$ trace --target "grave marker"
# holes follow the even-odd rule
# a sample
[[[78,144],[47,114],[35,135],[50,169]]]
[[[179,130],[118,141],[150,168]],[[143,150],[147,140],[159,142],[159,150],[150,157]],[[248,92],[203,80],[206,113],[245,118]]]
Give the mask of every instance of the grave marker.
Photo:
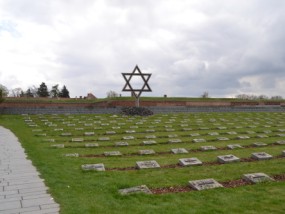
[[[216,150],[217,148],[213,146],[202,146],[199,148],[203,151],[205,151]]]
[[[239,144],[231,144],[226,146],[228,147],[226,148],[232,149],[243,148],[245,147],[243,147]]]
[[[139,154],[142,155],[148,155],[155,154],[155,151],[153,150],[139,150]]]
[[[194,157],[192,158],[185,158],[179,159],[179,164],[183,166],[187,166],[198,165],[202,165],[202,163],[198,158]]]
[[[97,147],[100,145],[97,143],[86,143],[85,146],[87,148],[93,147]]]
[[[171,149],[171,152],[175,154],[179,154],[188,153],[188,151],[184,148],[173,148],[175,149]]]
[[[105,171],[105,168],[103,163],[98,163],[100,164],[86,164],[81,166],[82,170],[87,171],[93,170],[98,171]]]
[[[251,174],[244,174],[243,177],[244,180],[255,184],[256,183],[271,181],[274,181],[274,179],[273,179],[264,173],[253,173]]]
[[[268,144],[261,142],[257,142],[253,143],[253,146],[258,147],[268,146],[266,145]]]
[[[130,145],[126,142],[117,142],[116,141],[115,146],[127,146]]]
[[[103,153],[105,154],[103,155],[108,156],[122,156],[121,152],[119,151],[108,151]]]
[[[199,191],[202,190],[211,189],[216,188],[223,187],[222,185],[215,180],[211,178],[210,179],[206,179],[200,180],[189,181],[189,183],[190,187],[194,188],[194,189]]]
[[[235,156],[230,154],[231,155],[228,155],[218,156],[217,159],[219,163],[228,163],[235,162],[239,162],[240,160],[239,158]]]
[[[202,138],[198,138],[191,140],[195,143],[202,143],[206,142],[206,140]]]
[[[265,160],[272,159],[272,155],[269,154],[264,152],[258,152],[256,153],[252,153],[252,158],[259,160]]]
[[[169,138],[168,143],[181,143],[183,141],[180,139],[170,139]]]
[[[138,161],[136,162],[136,166],[138,169],[142,169],[155,168],[160,168],[160,166],[155,160],[152,160],[148,161]]]
[[[132,187],[130,188],[120,189],[119,192],[121,195],[126,195],[138,193],[152,194],[152,193],[146,185],[142,185],[140,186]]]
[[[149,140],[147,141],[143,141],[143,145],[153,145],[157,143],[157,142],[153,140]]]
[[[72,140],[70,141],[75,142],[83,142],[85,140],[82,138],[72,138]]]

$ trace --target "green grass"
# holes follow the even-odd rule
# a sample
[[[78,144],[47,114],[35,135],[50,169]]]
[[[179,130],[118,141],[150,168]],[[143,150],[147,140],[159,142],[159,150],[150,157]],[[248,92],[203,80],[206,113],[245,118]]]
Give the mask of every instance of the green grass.
[[[29,127],[24,121],[23,116],[18,115],[0,115],[0,124],[12,130],[17,136],[34,164],[40,172],[55,199],[61,205],[61,213],[194,213],[284,213],[285,182],[274,182],[243,186],[236,188],[223,188],[210,190],[171,194],[151,195],[138,194],[126,196],[122,196],[117,192],[120,189],[144,184],[151,188],[178,186],[186,186],[190,180],[213,178],[220,181],[238,180],[244,173],[263,172],[269,175],[285,174],[285,158],[262,161],[244,162],[219,165],[189,167],[118,171],[92,172],[84,172],[80,169],[82,164],[93,163],[104,163],[106,168],[122,167],[134,167],[136,161],[147,160],[155,160],[161,165],[176,164],[179,158],[196,157],[205,162],[215,162],[218,155],[232,154],[242,158],[249,158],[253,152],[264,151],[274,156],[278,156],[285,149],[285,145],[271,145],[278,140],[285,140],[276,134],[285,133],[281,130],[285,128],[285,113],[198,113],[196,114],[159,114],[145,118],[137,117],[133,118],[107,115],[30,115],[31,118],[39,127]],[[191,152],[203,145],[213,145],[221,149],[229,144],[251,145],[255,142],[269,143],[266,147],[254,147],[232,150],[220,150],[204,152]],[[82,157],[76,158],[63,156],[69,153],[78,153],[82,155],[101,154],[105,151],[119,151],[124,155],[120,157],[96,157],[90,158]],[[115,142],[123,141],[121,137],[129,135],[135,136],[135,140],[129,140],[130,147],[114,147]],[[156,141],[160,144],[148,146],[141,145],[146,135],[157,135]],[[165,153],[146,156],[137,155],[138,149],[152,149],[156,151]],[[172,148],[185,148],[189,150],[189,154],[175,154],[167,153]],[[175,134],[184,142],[172,144],[167,143],[169,134]],[[60,132],[53,129],[63,127],[64,131],[74,133],[71,137],[60,136]],[[86,140],[101,145],[97,148],[83,148]],[[36,136],[32,129],[42,129],[47,136]],[[258,139],[257,134],[263,134],[264,129],[269,131],[268,138]],[[60,149],[55,149],[50,146],[57,143],[64,144],[68,148]],[[70,142],[73,137],[83,137],[85,142],[79,143]],[[206,143],[192,143],[193,138],[206,138]],[[237,140],[238,135],[247,135],[252,138],[245,140]],[[83,134],[88,131],[94,131],[96,135],[88,137]],[[63,123],[63,119],[75,124],[75,128]],[[98,141],[98,137],[110,137],[110,141]],[[217,137],[228,137],[229,141],[217,141]],[[167,132],[165,126],[173,126],[174,132]],[[44,120],[55,123],[57,127],[48,126]],[[43,142],[48,138],[54,138],[56,143]],[[146,133],[146,129],[157,129],[156,133]],[[107,135],[106,131],[116,130],[115,135]],[[84,131],[74,131],[76,127],[85,127]],[[209,132],[218,132],[219,136],[210,136]],[[136,130],[136,133],[128,134],[125,130]],[[93,122],[92,128],[83,124]],[[190,137],[194,133],[200,133],[198,137]],[[188,131],[182,131],[185,127],[193,129]],[[209,128],[201,131],[200,126]],[[237,134],[227,134],[234,130]],[[246,131],[255,131],[249,135]],[[226,129],[219,129],[219,127],[226,127]],[[112,129],[119,126],[121,129]]]

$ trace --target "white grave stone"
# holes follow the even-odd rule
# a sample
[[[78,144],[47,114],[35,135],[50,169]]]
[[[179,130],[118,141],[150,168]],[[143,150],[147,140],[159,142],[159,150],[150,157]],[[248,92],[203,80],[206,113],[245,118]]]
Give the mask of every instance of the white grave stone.
[[[138,161],[136,162],[136,166],[138,169],[142,169],[155,168],[160,168],[160,166],[155,160],[152,160],[148,161]]]
[[[265,160],[272,159],[272,155],[269,154],[264,152],[258,152],[256,153],[252,153],[252,158],[259,160]]]
[[[202,151],[205,151],[216,150],[217,148],[213,146],[202,146],[200,147]]]
[[[108,156],[121,156],[122,155],[120,151],[108,151],[103,153],[105,154],[103,155]]]
[[[228,141],[230,139],[226,137],[218,137],[217,140],[220,141]]]
[[[127,146],[130,145],[126,142],[117,142],[116,141],[115,146]]]
[[[87,136],[93,136],[94,134],[94,132],[85,132],[84,135]]]
[[[266,145],[268,144],[261,142],[257,142],[253,143],[253,146],[258,147],[268,146]]]
[[[152,145],[158,143],[154,140],[150,140],[146,141],[143,141],[143,145]]]
[[[83,142],[85,140],[82,138],[72,138],[72,142]]]
[[[146,155],[155,154],[155,151],[153,150],[139,150],[139,154],[142,155]]]
[[[281,145],[285,145],[285,140],[279,140],[281,141],[276,141],[276,144]]]
[[[69,133],[61,133],[61,136],[71,136],[73,134]]]
[[[244,180],[252,183],[257,183],[270,181],[274,181],[274,179],[273,179],[264,173],[252,173],[250,174],[244,174],[243,177]]]
[[[120,189],[119,192],[121,195],[126,195],[139,193],[152,194],[152,193],[146,185],[142,185],[140,186],[132,187],[130,188]]]
[[[198,138],[191,140],[195,143],[202,143],[206,142],[206,140],[202,138]]]
[[[87,171],[93,170],[98,171],[105,171],[105,168],[103,163],[98,163],[100,164],[86,164],[81,166],[82,170]]]
[[[101,141],[109,141],[111,139],[108,137],[99,137],[98,140]]]
[[[243,140],[251,138],[248,136],[242,135],[244,136],[238,136],[237,139]]]
[[[175,149],[171,149],[171,152],[175,154],[179,154],[188,153],[188,151],[184,148],[173,148]]]
[[[170,139],[169,138],[168,143],[181,143],[183,141],[180,139]]]
[[[68,157],[79,157],[79,154],[77,153],[68,153],[70,154],[66,154],[63,156]]]
[[[235,156],[230,154],[231,155],[228,155],[218,156],[217,159],[219,163],[228,163],[235,162],[239,162],[240,160],[239,158]]]
[[[227,148],[231,149],[244,148],[239,144],[229,144],[231,145],[227,145]]]
[[[123,140],[131,140],[135,139],[134,136],[125,136],[124,135]]]
[[[211,189],[220,187],[224,187],[222,185],[215,180],[211,178],[210,179],[206,179],[200,180],[189,181],[190,188],[191,187],[195,189],[196,190],[200,190],[198,191],[202,190]]]
[[[50,146],[53,148],[64,148],[64,144],[54,144]]]
[[[187,166],[198,165],[202,165],[202,163],[198,158],[194,157],[192,158],[185,158],[179,159],[179,164],[183,166]]]
[[[88,148],[93,147],[97,147],[100,145],[97,143],[86,143],[85,146],[86,147]]]
[[[154,135],[146,135],[145,138],[150,139],[155,139],[157,137]]]

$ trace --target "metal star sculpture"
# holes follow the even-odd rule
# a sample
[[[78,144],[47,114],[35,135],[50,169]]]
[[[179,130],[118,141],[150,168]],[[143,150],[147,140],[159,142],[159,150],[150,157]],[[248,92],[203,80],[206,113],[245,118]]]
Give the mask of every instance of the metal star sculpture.
[[[150,78],[152,74],[148,73],[142,73],[137,65],[136,65],[132,73],[122,73],[123,76],[126,82],[126,83],[122,91],[128,92],[126,91],[129,91],[133,93],[137,100],[138,100],[142,92],[150,92],[152,91],[149,85],[148,86],[148,81]],[[144,82],[142,88],[133,88],[130,82],[133,76],[140,76]]]

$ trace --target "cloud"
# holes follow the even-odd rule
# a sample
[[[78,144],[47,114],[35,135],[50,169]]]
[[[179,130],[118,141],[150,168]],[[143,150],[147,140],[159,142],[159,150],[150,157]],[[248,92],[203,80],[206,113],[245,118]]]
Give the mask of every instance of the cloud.
[[[179,1],[169,0],[146,1],[126,0],[88,0],[83,2],[78,0],[44,1],[20,0],[0,1],[0,50],[1,64],[0,68],[1,76],[1,83],[11,89],[17,87],[26,88],[31,85],[38,85],[42,82],[46,82],[49,87],[55,84],[66,85],[72,96],[85,96],[88,92],[92,92],[98,97],[105,97],[107,91],[112,90],[124,95],[130,95],[121,91],[125,83],[120,73],[132,71],[137,63],[143,72],[149,72],[153,74],[149,82],[153,93],[143,93],[142,96],[192,96],[197,97],[207,90],[212,97],[232,97],[240,93],[266,94],[269,96],[285,94],[285,89],[281,86],[284,82],[285,54],[284,44],[285,32],[283,28],[285,20],[285,2],[280,0],[272,2],[264,0],[238,1],[183,0]]]

